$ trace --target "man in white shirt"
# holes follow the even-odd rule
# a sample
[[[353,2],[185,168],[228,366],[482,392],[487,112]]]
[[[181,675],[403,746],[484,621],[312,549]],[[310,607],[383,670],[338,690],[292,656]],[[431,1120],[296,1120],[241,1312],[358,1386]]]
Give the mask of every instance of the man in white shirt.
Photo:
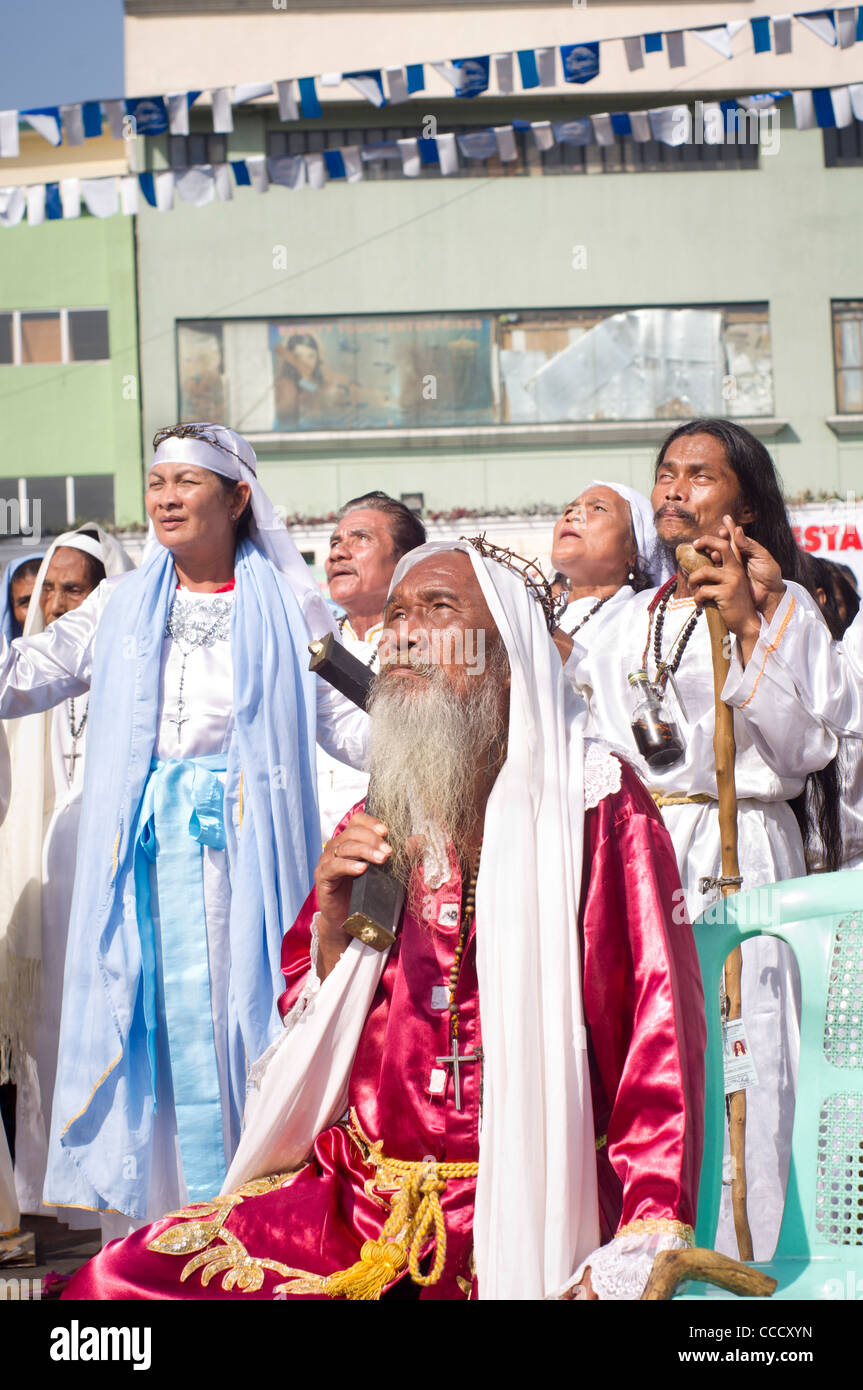
[[[425,528],[417,516],[401,503],[378,491],[349,500],[340,510],[325,565],[331,599],[345,611],[339,622],[340,636],[345,647],[364,664],[377,671],[377,645],[383,626],[383,612],[393,572],[403,554],[426,542]],[[328,755],[319,745],[317,752],[318,797],[323,840],[327,841],[346,812],[365,796],[369,776]]]

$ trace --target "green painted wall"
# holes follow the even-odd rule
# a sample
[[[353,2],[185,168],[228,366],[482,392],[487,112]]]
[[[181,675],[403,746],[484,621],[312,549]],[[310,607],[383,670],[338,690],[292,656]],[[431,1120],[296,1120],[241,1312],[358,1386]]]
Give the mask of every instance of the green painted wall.
[[[145,209],[139,219],[142,363],[145,437],[178,414],[174,320],[186,318],[608,305],[617,306],[768,302],[773,343],[775,410],[790,426],[768,442],[789,490],[863,487],[863,438],[838,440],[824,420],[835,411],[830,299],[863,297],[859,231],[863,217],[863,170],[825,169],[820,131],[798,132],[784,107],[779,152],[753,170],[370,182],[296,191],[236,189],[233,202],[197,208],[179,204],[171,215]],[[276,498],[293,511],[320,514],[368,487],[424,492],[427,508],[512,506],[567,500],[589,478],[604,474],[645,486],[656,446],[549,444],[379,451],[357,435],[350,443],[315,453],[302,440],[261,454],[261,476]],[[263,149],[261,118],[246,117],[232,138],[230,157]],[[273,269],[274,246],[286,246],[288,270]],[[587,269],[572,269],[574,245],[586,247]]]
[[[84,215],[77,219],[2,229],[0,244],[0,310],[89,307],[108,308],[110,361],[61,365],[0,366],[0,416],[4,446],[0,476],[114,473],[116,521],[120,523],[143,518],[140,431],[140,415],[135,288],[135,256],[132,220],[119,214],[103,220]]]

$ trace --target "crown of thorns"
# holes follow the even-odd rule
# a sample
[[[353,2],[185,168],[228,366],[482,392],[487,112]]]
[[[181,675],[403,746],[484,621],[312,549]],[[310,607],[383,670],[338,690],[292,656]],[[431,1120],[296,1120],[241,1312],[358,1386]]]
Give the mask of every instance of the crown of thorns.
[[[529,594],[542,607],[549,633],[555,631],[568,604],[568,595],[564,593],[558,597],[553,594],[551,582],[545,577],[537,559],[529,560],[517,554],[511,549],[499,546],[486,540],[486,533],[473,537],[461,537],[481,555],[507,567],[521,578]]]
[[[168,438],[193,438],[204,442],[234,457],[255,476],[257,476],[254,468],[243,458],[219,439],[213,430],[199,424],[179,424],[159,429],[154,436],[153,443],[154,450],[158,449],[159,445]]]

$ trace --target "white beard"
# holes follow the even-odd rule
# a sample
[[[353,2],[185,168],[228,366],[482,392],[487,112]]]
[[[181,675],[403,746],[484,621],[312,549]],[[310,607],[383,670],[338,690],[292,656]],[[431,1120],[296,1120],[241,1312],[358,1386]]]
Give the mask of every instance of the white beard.
[[[370,704],[370,796],[374,814],[386,825],[393,852],[390,864],[395,874],[407,883],[414,855],[407,847],[412,836],[423,836],[428,867],[442,883],[449,874],[447,847],[451,842],[458,853],[464,849],[476,816],[476,780],[478,768],[488,765],[490,748],[497,756],[491,763],[498,768],[505,757],[507,702],[502,697],[500,669],[507,670],[505,648],[500,644],[482,676],[471,677],[463,694],[453,687],[440,667],[419,667],[424,676],[397,677],[378,676]]]

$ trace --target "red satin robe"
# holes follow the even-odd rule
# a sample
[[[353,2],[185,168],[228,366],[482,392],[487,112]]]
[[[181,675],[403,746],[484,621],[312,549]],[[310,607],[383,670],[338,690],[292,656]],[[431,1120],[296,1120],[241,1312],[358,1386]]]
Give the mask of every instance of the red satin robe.
[[[602,1241],[610,1239],[619,1227],[647,1217],[693,1224],[703,1135],[704,1000],[691,928],[681,920],[679,878],[670,839],[652,801],[635,774],[623,766],[621,788],[585,814],[582,932],[584,999],[597,1151]],[[344,1121],[321,1132],[310,1159],[296,1174],[250,1183],[242,1195],[187,1209],[111,1244],[76,1275],[63,1296],[70,1299],[276,1298],[321,1297],[326,1294],[287,1292],[283,1287],[299,1277],[327,1275],[355,1264],[364,1241],[379,1237],[390,1210],[387,1194],[377,1192],[361,1146]],[[430,1094],[431,1072],[449,1048],[448,1012],[441,1002],[459,932],[461,885],[457,869],[451,881],[433,893],[422,887],[419,914],[406,910],[363,1030],[350,1080],[349,1105],[364,1136],[397,1159],[477,1160],[479,1144],[481,1069],[477,1063],[462,1066],[462,1110],[455,1109],[451,1068],[443,1095]],[[418,1293],[421,1298],[448,1299],[477,1296],[471,1256],[475,1178],[449,1180],[440,1198],[446,1225],[446,1261],[441,1279]],[[310,923],[317,906],[313,891],[283,945],[282,965],[287,987],[279,1003],[283,1015],[294,1004],[310,966]],[[473,928],[465,948],[457,992],[461,1054],[481,1046]],[[417,1288],[405,1275],[387,1291],[394,1296],[417,1296]]]

